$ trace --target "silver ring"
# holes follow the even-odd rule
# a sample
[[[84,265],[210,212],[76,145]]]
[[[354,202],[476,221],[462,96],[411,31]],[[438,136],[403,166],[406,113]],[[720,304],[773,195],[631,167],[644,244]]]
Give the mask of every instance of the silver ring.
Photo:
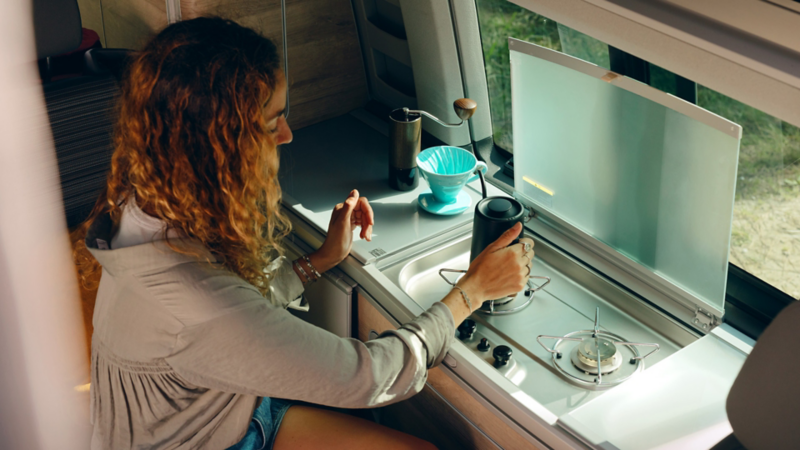
[[[529,276],[531,274],[532,268],[530,263],[526,264],[526,266],[529,270],[528,273]]]
[[[524,253],[526,254],[532,249],[532,245],[531,244],[527,242],[523,242],[524,249]]]

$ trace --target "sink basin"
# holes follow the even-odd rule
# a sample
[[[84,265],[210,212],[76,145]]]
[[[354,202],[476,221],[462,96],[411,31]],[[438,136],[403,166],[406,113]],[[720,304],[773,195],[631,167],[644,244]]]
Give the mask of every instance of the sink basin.
[[[438,271],[443,268],[456,269],[467,269],[469,265],[470,247],[471,240],[467,237],[440,248],[435,249],[407,262],[396,265],[383,271],[390,279],[402,289],[417,303],[422,307],[426,309],[441,299],[453,288],[439,276]],[[448,274],[451,280],[457,279],[458,274]]]

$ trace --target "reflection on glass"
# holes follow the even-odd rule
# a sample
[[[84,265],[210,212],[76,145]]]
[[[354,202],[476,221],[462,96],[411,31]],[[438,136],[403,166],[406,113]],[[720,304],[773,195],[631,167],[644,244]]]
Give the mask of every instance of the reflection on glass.
[[[656,90],[627,79],[609,82],[600,78],[607,72],[595,66],[528,43],[538,57],[511,50],[512,108],[514,133],[516,190],[557,216],[704,301],[723,308],[740,133],[738,126],[691,104],[674,99]],[[542,57],[569,64],[571,68],[546,60]]]

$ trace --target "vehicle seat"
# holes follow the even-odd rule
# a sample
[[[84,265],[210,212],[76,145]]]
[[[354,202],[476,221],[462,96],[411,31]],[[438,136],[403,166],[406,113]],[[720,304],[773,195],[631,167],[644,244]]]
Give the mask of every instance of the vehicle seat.
[[[800,429],[797,425],[797,421],[800,416],[800,388],[797,379],[800,368],[800,359],[794,355],[800,345],[800,335],[797,331],[797,327],[800,322],[800,301],[786,307],[770,324],[759,338],[734,382],[728,396],[726,407],[729,421],[733,429],[733,434],[743,447],[752,450],[800,449]],[[720,445],[719,450],[728,450]]]
[[[73,228],[82,222],[91,210],[104,184],[109,167],[112,150],[111,136],[114,120],[115,100],[118,93],[118,83],[128,50],[106,50],[94,48],[85,53],[86,68],[84,75],[50,82],[42,83],[57,156],[66,218],[68,227]],[[55,56],[71,52],[81,46],[82,29],[77,0],[34,0],[34,26],[36,36],[38,59],[44,61]]]

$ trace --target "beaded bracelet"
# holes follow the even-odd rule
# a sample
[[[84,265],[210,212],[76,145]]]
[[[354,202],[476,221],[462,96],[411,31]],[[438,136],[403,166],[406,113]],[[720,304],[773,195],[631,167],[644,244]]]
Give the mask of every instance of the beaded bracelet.
[[[310,277],[303,268],[299,261],[294,261],[292,266],[296,267],[303,277],[305,278],[306,282],[312,281]]]
[[[302,255],[302,257],[305,261],[307,263],[308,267],[312,272],[317,279],[321,278],[322,276],[316,269],[311,262],[307,255]]]
[[[454,284],[454,288],[458,289],[461,293],[461,294],[467,305],[470,312],[471,314],[472,312],[471,301],[463,289],[459,286]]]

